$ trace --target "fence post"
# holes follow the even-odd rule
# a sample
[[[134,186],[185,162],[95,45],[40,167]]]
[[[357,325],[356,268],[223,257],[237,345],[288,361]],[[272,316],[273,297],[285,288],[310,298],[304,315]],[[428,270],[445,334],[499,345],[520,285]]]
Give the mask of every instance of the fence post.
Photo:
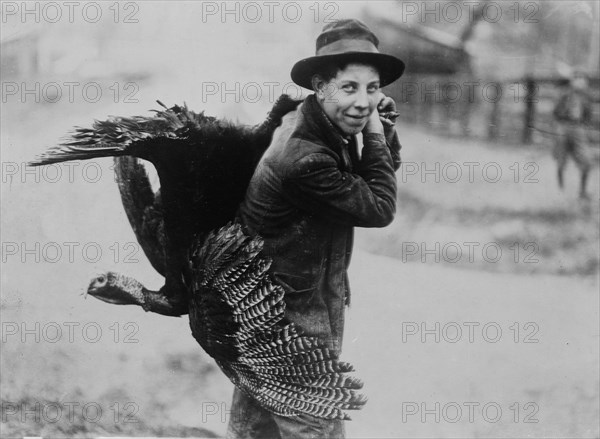
[[[526,94],[524,100],[525,104],[524,123],[523,128],[522,143],[530,143],[532,139],[532,130],[531,126],[533,125],[535,114],[535,103],[536,85],[535,80],[529,76],[525,78],[525,88]]]
[[[497,138],[499,133],[500,113],[500,99],[495,99],[492,104],[492,109],[490,113],[488,127],[488,138],[493,140]]]

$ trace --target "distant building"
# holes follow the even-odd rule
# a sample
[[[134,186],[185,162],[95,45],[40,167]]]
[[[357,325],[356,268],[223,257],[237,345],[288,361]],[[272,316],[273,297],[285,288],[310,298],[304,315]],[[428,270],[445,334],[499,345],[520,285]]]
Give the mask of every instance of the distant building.
[[[463,73],[471,73],[470,55],[465,49],[464,43],[460,38],[440,30],[422,25],[408,25],[395,20],[383,17],[366,17],[367,22],[373,22],[380,38],[380,48],[383,52],[390,53],[404,60],[407,65],[406,75],[422,74],[439,75],[453,75]]]
[[[0,47],[2,55],[1,60],[0,73],[3,79],[20,78],[35,76],[39,73],[39,64],[40,52],[39,48],[40,34],[38,30],[32,28],[4,36],[0,41]]]

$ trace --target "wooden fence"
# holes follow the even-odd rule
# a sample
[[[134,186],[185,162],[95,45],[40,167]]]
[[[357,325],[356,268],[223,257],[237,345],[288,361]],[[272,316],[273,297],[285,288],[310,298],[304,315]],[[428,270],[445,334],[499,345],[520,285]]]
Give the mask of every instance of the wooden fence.
[[[391,96],[395,98],[403,121],[424,126],[437,134],[478,138],[510,144],[550,144],[554,127],[553,109],[566,83],[562,81],[534,78],[523,78],[514,81],[496,82],[457,76],[452,77],[431,75],[424,78],[404,78],[385,90]],[[596,141],[600,140],[600,88],[597,81],[591,83],[590,92],[593,103],[593,130],[596,136]]]

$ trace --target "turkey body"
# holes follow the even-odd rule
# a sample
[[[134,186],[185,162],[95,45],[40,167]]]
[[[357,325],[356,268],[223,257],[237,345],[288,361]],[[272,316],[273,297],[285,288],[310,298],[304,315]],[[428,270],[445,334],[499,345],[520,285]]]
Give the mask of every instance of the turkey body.
[[[360,380],[345,374],[354,370],[352,366],[341,361],[316,338],[301,335],[294,324],[285,321],[284,290],[269,275],[270,260],[262,256],[263,239],[246,235],[239,224],[232,222],[256,166],[282,117],[299,104],[284,95],[275,104],[265,122],[252,128],[239,127],[177,106],[160,112],[153,118],[114,118],[94,124],[92,129],[78,129],[70,141],[49,150],[31,164],[41,165],[71,160],[114,156],[117,181],[127,216],[139,242],[154,268],[165,277],[165,284],[158,293],[147,290],[136,280],[111,272],[92,281],[88,293],[109,303],[142,305],[145,310],[176,316],[188,313],[192,335],[236,386],[274,413],[284,416],[293,416],[302,413],[329,419],[349,419],[344,410],[361,408],[367,400],[355,391],[363,386]],[[160,192],[153,191],[144,167],[138,159],[145,159],[155,166],[161,185]]]
[[[283,116],[297,107],[301,102],[283,94],[274,104],[265,122],[253,127],[240,126],[233,123],[190,111],[185,107],[175,106],[165,111],[157,111],[155,117],[113,117],[105,121],[96,121],[90,129],[78,128],[68,142],[52,148],[30,163],[35,166],[73,160],[115,156],[117,177],[124,207],[139,242],[154,268],[165,277],[165,283],[160,291],[176,309],[177,315],[185,313],[188,302],[186,283],[190,282],[189,263],[189,246],[196,236],[202,236],[232,220],[245,192],[256,165],[269,144],[274,131],[280,124]],[[136,158],[144,159],[153,164],[159,176],[161,187],[159,194],[152,194],[147,175],[141,170]]]

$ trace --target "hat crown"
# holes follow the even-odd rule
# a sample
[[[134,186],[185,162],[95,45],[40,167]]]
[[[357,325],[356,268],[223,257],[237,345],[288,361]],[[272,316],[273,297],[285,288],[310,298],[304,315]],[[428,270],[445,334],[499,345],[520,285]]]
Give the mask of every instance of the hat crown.
[[[356,19],[341,19],[326,24],[316,41],[316,55],[299,61],[293,66],[291,73],[292,80],[297,84],[308,89],[312,89],[312,78],[325,63],[335,62],[346,65],[353,62],[372,66],[378,70],[380,77],[380,86],[382,87],[391,83],[400,77],[404,71],[405,65],[403,61],[391,55],[380,53],[378,49],[379,40],[371,30],[363,23]]]
[[[318,54],[322,48],[338,41],[351,39],[356,40],[365,40],[371,43],[377,48],[379,44],[379,40],[364,23],[355,19],[342,19],[326,24],[323,28],[322,32],[318,37],[316,41],[316,53]]]

